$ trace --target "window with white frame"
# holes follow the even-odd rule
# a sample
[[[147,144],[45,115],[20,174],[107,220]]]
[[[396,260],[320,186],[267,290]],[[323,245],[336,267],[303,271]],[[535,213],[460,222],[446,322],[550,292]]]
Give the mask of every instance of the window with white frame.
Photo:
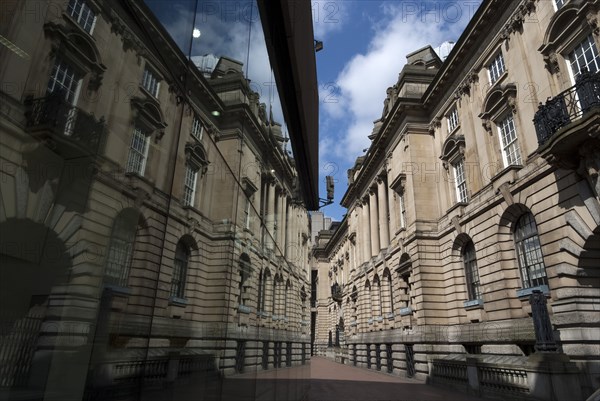
[[[520,265],[523,288],[528,288],[541,285],[546,285],[548,283],[542,251],[535,220],[532,214],[529,212],[519,218],[515,227],[514,236],[515,243],[518,261]]]
[[[85,1],[79,0],[70,0],[67,10],[70,16],[87,32],[91,35],[94,28],[96,20],[96,15],[94,11],[87,5]]]
[[[189,165],[186,165],[185,177],[184,184],[184,192],[183,201],[184,205],[189,206],[194,206],[197,179],[198,170]]]
[[[139,128],[135,128],[132,137],[126,170],[128,172],[135,173],[141,176],[144,175],[145,168],[148,155],[149,141],[149,137]]]
[[[450,133],[454,131],[457,127],[459,123],[459,121],[458,112],[456,107],[453,107],[451,111],[448,115],[447,117],[448,125],[448,132]]]
[[[505,167],[512,165],[519,165],[522,163],[519,146],[517,138],[517,134],[513,117],[510,113],[504,119],[500,120],[497,124],[502,150],[503,161]]]
[[[64,92],[66,101],[73,105],[77,104],[77,97],[78,99],[81,83],[81,77],[77,72],[73,66],[63,60],[57,59],[52,69],[46,92],[51,93]]]
[[[456,194],[458,202],[467,202],[468,199],[466,179],[464,165],[464,159],[460,159],[453,164]]]
[[[199,141],[201,141],[203,136],[204,128],[202,121],[196,116],[195,115],[192,123],[192,127],[191,134],[193,137]]]
[[[575,46],[573,50],[568,54],[569,63],[573,79],[575,80],[584,70],[594,73],[600,71],[600,58],[595,41],[591,33],[587,38]]]
[[[142,85],[150,94],[156,98],[158,97],[160,83],[156,73],[147,65],[146,65],[143,76]]]
[[[505,71],[505,65],[503,55],[500,51],[498,54],[490,64],[488,67],[488,72],[490,83],[493,84],[498,81],[498,80],[502,75]]]

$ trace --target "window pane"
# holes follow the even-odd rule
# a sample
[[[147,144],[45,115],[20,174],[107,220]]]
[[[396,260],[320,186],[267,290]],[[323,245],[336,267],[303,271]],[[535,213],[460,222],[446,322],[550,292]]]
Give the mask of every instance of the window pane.
[[[514,234],[518,260],[520,266],[523,283],[523,287],[527,288],[540,285],[547,284],[547,279],[541,247],[534,218],[531,213],[527,213],[520,218],[516,225]]]

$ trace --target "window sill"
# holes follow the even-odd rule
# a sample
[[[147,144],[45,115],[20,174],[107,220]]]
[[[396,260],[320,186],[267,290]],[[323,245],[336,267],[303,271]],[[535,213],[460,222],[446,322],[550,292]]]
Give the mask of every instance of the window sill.
[[[446,211],[446,214],[450,213],[455,210],[458,209],[464,208],[464,207],[468,206],[468,202],[457,202]],[[459,214],[462,214],[462,210],[460,211],[461,213]]]
[[[374,320],[374,321],[379,322],[383,322],[383,316],[377,316],[379,317],[375,317]]]
[[[393,313],[389,313],[386,315],[386,319],[389,320],[394,320],[395,314]]]
[[[160,94],[160,89],[159,91],[156,96],[155,96],[141,84],[139,84],[139,87],[143,94],[144,94],[157,105],[159,105],[158,95]],[[159,83],[160,85],[160,80]]]
[[[491,79],[489,83],[488,93],[496,87],[500,85],[506,78],[508,75],[508,70],[505,70],[497,79],[495,82],[491,82]],[[489,67],[488,70],[489,72]]]
[[[411,307],[404,307],[406,308],[401,308],[399,312],[400,316],[405,316],[410,315],[414,312],[413,311]]]
[[[68,21],[71,25],[75,26],[83,33],[95,41],[93,34],[94,29],[93,29],[89,32],[84,29],[73,17],[66,12],[63,12],[63,18]],[[96,13],[97,15],[97,13],[94,9],[94,13]]]
[[[367,321],[368,324],[371,325],[373,324],[373,319],[371,318],[370,317]]]
[[[523,165],[510,165],[505,167],[492,176],[491,182],[496,184],[500,179],[504,178],[508,178],[508,183],[511,184],[515,182],[517,178],[517,172],[523,168]],[[496,193],[501,185],[494,185],[494,190]]]
[[[252,309],[252,308],[246,305],[240,304],[238,306],[238,312],[242,313],[247,314],[251,313]]]
[[[271,315],[267,312],[261,311],[260,310],[257,314],[258,317],[261,318],[267,318]]]
[[[169,304],[170,306],[183,307],[187,306],[188,302],[188,300],[184,298],[174,297],[176,296],[172,296],[170,297],[169,298]]]
[[[448,136],[451,136],[452,135],[460,129],[460,123],[458,124],[451,130],[449,130],[449,132]]]
[[[108,289],[114,293],[112,294],[118,295],[127,296],[131,295],[132,291],[129,287],[125,287],[117,285],[111,284],[107,284],[109,285],[105,285],[105,289]]]
[[[484,303],[482,299],[473,299],[475,300],[470,300],[464,301],[463,305],[466,310],[483,309],[484,305]]]
[[[401,227],[396,231],[395,235],[397,235],[405,231],[406,231],[406,227]]]
[[[542,292],[544,294],[548,297],[550,297],[550,291],[548,286],[546,285],[539,285],[541,286],[529,287],[530,288],[517,289],[516,292],[517,297],[521,300],[528,300],[530,295],[534,293],[532,292],[538,291]]]

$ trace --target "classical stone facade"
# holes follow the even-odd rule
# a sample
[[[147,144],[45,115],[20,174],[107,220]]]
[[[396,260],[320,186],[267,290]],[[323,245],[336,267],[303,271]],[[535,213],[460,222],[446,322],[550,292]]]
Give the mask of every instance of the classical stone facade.
[[[351,364],[454,385],[477,393],[529,399],[584,399],[600,386],[600,320],[597,307],[600,303],[600,193],[598,189],[599,54],[598,1],[505,1],[484,0],[444,63],[429,46],[409,55],[395,85],[388,90],[381,119],[374,122],[371,146],[348,173],[349,185],[341,203],[349,210],[337,230],[321,232],[313,252],[316,289],[316,349]],[[547,308],[552,326],[548,326],[530,304],[530,296],[539,292],[547,297]],[[543,328],[553,327],[550,338],[543,339]]]
[[[302,364],[309,360],[309,282],[308,254],[310,239],[307,212],[300,194],[294,159],[285,150],[281,125],[266,114],[266,107],[244,76],[241,63],[222,56],[207,79],[187,59],[143,2],[75,1],[26,1],[3,4],[2,46],[0,50],[1,111],[0,118],[2,188],[0,213],[1,301],[0,390],[35,399],[81,399],[83,393],[109,400],[114,389],[122,398],[128,389],[148,390],[146,384],[175,383],[182,377],[206,377]]]

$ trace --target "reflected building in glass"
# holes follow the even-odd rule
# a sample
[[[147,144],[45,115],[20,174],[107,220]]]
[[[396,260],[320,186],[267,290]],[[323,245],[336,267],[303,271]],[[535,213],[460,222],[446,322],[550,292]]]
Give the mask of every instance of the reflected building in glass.
[[[11,1],[2,5],[0,72],[2,104],[0,118],[1,146],[0,269],[0,398],[25,400],[234,399],[224,382],[229,375],[246,374],[245,397],[260,392],[252,378],[253,372],[307,364],[310,357],[310,273],[308,261],[311,242],[307,211],[315,208],[314,169],[306,162],[317,158],[312,147],[299,147],[298,143],[316,143],[316,102],[301,107],[285,90],[279,90],[280,106],[272,104],[292,52],[313,47],[310,18],[287,55],[282,55],[266,29],[264,59],[237,59],[224,53],[195,66],[196,58],[174,40],[145,3],[124,1]],[[266,64],[274,86],[269,96],[250,84],[247,63]],[[273,22],[256,3],[248,3],[257,15],[247,29],[261,29],[259,9],[272,30],[290,30],[290,20]],[[316,97],[316,80],[295,75],[291,79]],[[287,397],[297,399],[304,389],[297,386]],[[273,8],[285,11],[285,1]]]

